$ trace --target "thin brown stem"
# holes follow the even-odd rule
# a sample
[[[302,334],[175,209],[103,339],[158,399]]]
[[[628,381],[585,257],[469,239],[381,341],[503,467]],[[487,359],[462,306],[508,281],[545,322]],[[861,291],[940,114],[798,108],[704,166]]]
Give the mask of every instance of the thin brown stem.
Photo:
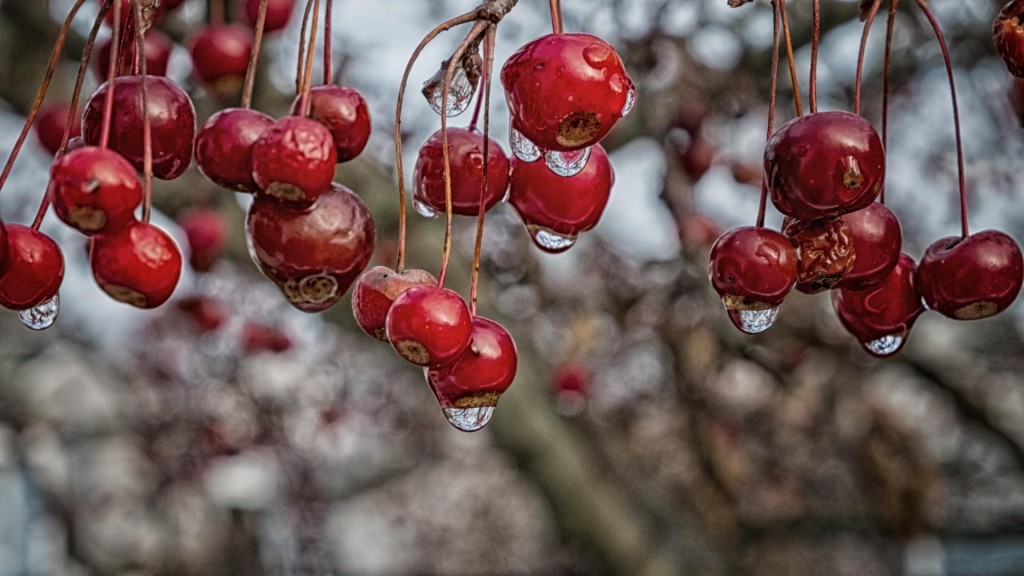
[[[260,0],[254,34],[254,40],[247,68],[241,99],[241,107],[248,110],[251,106],[252,98],[264,31],[268,0]]]
[[[890,87],[891,55],[896,12],[898,4],[898,0],[891,0],[888,16],[887,24],[883,71],[883,91],[882,114],[882,137],[883,149],[887,149],[889,98]],[[886,187],[883,185],[880,195],[879,201],[884,205],[885,201]]]
[[[115,80],[117,76],[117,58],[111,57],[108,67],[107,78],[107,90],[104,108],[104,113],[99,144],[101,149],[106,149],[108,146],[110,129],[112,122],[114,88]],[[121,28],[118,24],[112,27],[111,55],[119,54]],[[113,14],[114,22],[120,22],[120,15],[121,1],[114,0],[113,5]]]
[[[560,4],[560,0],[549,0],[549,6],[553,33],[559,34],[563,32],[563,28]]]
[[[332,0],[326,0],[325,13],[323,61],[323,84],[328,85],[332,83],[333,76],[332,69]]]
[[[860,43],[854,88],[854,113],[859,115],[861,112],[861,96],[863,67],[865,59],[866,49],[869,34],[875,18],[881,4],[882,0],[874,0],[874,1],[865,19]]]
[[[136,38],[136,53],[139,63],[139,71],[141,79],[141,96],[143,135],[143,171],[144,185],[143,192],[142,221],[148,223],[150,219],[152,198],[153,166],[152,136],[151,121],[149,111],[147,65],[145,55],[145,44],[144,35],[145,31],[142,10],[135,10]],[[113,93],[112,86],[110,92]]]
[[[57,154],[58,156],[63,154],[67,147],[71,132],[71,128],[78,119],[77,108],[91,56],[99,30],[110,7],[108,3],[103,3],[87,37],[80,60],[79,66],[66,120],[66,128],[63,135],[61,145]]]
[[[314,0],[307,0],[303,14],[298,43],[298,49],[296,69],[295,91],[297,95],[301,94],[305,81],[303,75],[304,69],[306,37],[308,26],[308,22]]]
[[[779,0],[780,12],[785,41],[792,86],[794,94],[794,103],[796,116],[802,116],[802,111],[801,96],[796,68],[794,55],[788,20],[786,8],[786,0]]]
[[[770,78],[770,88],[768,108],[767,136],[769,140],[774,132],[775,111],[777,98],[777,81],[779,61],[780,37],[780,15],[778,3],[773,0],[772,4],[773,12],[773,36]],[[763,176],[756,223],[757,227],[763,227],[765,219],[768,193],[767,181]]]
[[[936,36],[944,62],[950,87],[953,113],[958,171],[962,237],[966,238],[969,234],[968,223],[965,168],[959,112],[952,65],[945,39],[938,22],[935,18],[926,0],[916,0],[919,6],[929,22]]]
[[[225,9],[224,0],[208,0],[208,17],[210,25],[222,25],[225,21]]]
[[[469,304],[471,315],[476,316],[478,292],[479,276],[486,206],[485,201],[487,196],[489,180],[488,173],[490,147],[489,128],[489,115],[492,73],[494,60],[494,51],[496,31],[496,25],[487,26],[483,51],[484,60],[483,73],[481,79],[484,89],[483,99],[484,104],[483,123],[483,161],[482,174],[483,182],[478,207],[478,216],[472,267]]]
[[[483,98],[478,98],[475,104],[473,113],[469,124],[466,128],[470,131],[475,131],[481,109],[481,106],[483,102]],[[483,76],[481,76],[481,82],[483,82]]]
[[[818,53],[820,45],[820,0],[813,0],[812,6],[813,18],[809,86],[809,99],[810,111],[812,114],[817,112],[817,67]]]
[[[312,12],[312,20],[309,39],[306,54],[306,61],[304,75],[304,80],[301,93],[300,112],[301,116],[308,117],[310,110],[310,99],[309,94],[311,90],[312,71],[314,59],[313,59],[316,43],[316,34],[320,4],[320,0],[316,0]]]

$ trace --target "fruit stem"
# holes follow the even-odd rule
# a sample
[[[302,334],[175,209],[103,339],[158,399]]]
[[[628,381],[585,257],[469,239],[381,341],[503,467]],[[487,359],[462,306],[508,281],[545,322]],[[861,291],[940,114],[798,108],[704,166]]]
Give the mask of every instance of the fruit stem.
[[[120,33],[120,38],[125,38],[134,34],[134,20],[133,15],[136,8],[135,3],[131,2],[128,7],[128,13],[124,19],[124,25]],[[132,44],[127,42],[121,42],[120,48],[116,54],[117,62],[117,71],[120,72],[125,69],[125,63],[128,57],[129,49]],[[111,53],[113,58],[113,50]],[[136,69],[133,73],[137,73]]]
[[[328,85],[332,83],[332,0],[326,0],[325,11],[324,39],[323,58],[323,84]]]
[[[255,26],[253,47],[250,56],[245,77],[241,102],[242,108],[249,109],[251,105],[256,73],[264,31],[268,0],[261,0],[258,10],[257,20]]]
[[[114,86],[117,75],[117,59],[113,56],[119,54],[121,25],[112,25],[111,56],[108,66],[107,85],[107,92],[105,96],[104,113],[99,144],[101,149],[106,149],[108,146],[109,136],[112,120],[113,106]],[[113,18],[115,23],[120,23],[120,14],[121,2],[118,0],[114,0],[113,5]]]
[[[794,95],[795,104],[794,102],[796,116],[803,116],[798,76],[796,71],[795,62],[786,8],[786,0],[780,0],[779,5],[787,52],[787,56]]]
[[[780,15],[778,3],[772,0],[773,16],[773,36],[770,78],[770,90],[768,108],[767,131],[767,138],[770,139],[774,131],[775,112],[777,96],[777,80],[779,60],[780,38]],[[763,175],[756,226],[763,227],[765,219],[768,193],[767,181]]]
[[[810,111],[812,114],[817,112],[817,67],[818,53],[820,45],[820,0],[813,0],[812,7],[813,19],[812,32],[811,55],[809,81],[809,101]]]
[[[296,73],[295,88],[296,94],[300,94],[304,85],[303,68],[307,29],[309,18],[314,0],[307,0],[303,14],[298,43],[297,66]]]
[[[962,237],[966,238],[969,234],[968,226],[965,173],[964,158],[959,113],[952,65],[944,37],[938,22],[931,11],[926,0],[917,0],[917,3],[927,18],[936,36],[944,62],[950,86],[957,154],[959,187]]]
[[[447,114],[450,89],[455,70],[471,43],[475,41],[489,24],[483,20],[477,20],[456,50],[448,64],[442,89],[441,116],[442,152],[444,172],[445,196],[445,217],[446,215],[444,242],[441,267],[438,278],[438,287],[444,287],[450,257],[452,241],[452,226],[453,222],[451,168],[447,126]]]
[[[152,136],[151,121],[148,106],[148,89],[147,64],[145,56],[145,44],[144,37],[145,31],[142,10],[135,10],[135,17],[136,31],[135,35],[136,49],[136,54],[141,82],[141,97],[143,128],[143,175],[144,179],[142,217],[142,221],[146,223],[150,222],[152,191],[153,172],[152,161]],[[113,94],[113,86],[111,85],[109,93]]]
[[[69,107],[66,123],[66,128],[63,135],[61,144],[57,154],[59,156],[63,154],[70,138],[71,128],[77,120],[77,108],[92,52],[98,32],[110,7],[109,3],[103,3],[88,35],[84,46]]]
[[[496,26],[492,24],[487,27],[483,51],[484,55],[484,65],[481,80],[484,88],[483,101],[485,102],[483,118],[483,159],[482,176],[483,180],[478,207],[478,217],[471,276],[470,297],[469,304],[471,315],[476,316],[479,275],[486,207],[485,202],[489,181],[488,173],[489,157],[489,114],[491,87],[491,80],[493,67]]]
[[[480,112],[483,100],[482,98],[478,98],[475,104],[474,111],[469,124],[466,128],[470,131],[475,131]],[[483,82],[483,78],[481,75],[481,82]]]
[[[310,33],[306,55],[306,61],[301,94],[300,113],[302,117],[309,117],[311,101],[309,96],[311,88],[313,61],[314,52],[316,44],[316,34],[320,4],[320,0],[316,0],[313,7]]]
[[[896,12],[898,4],[898,0],[891,0],[888,15],[883,70],[883,93],[882,116],[882,137],[883,149],[887,149],[888,122],[891,60],[891,50],[892,46]],[[886,187],[883,185],[880,195],[879,202],[884,205],[885,201]]]
[[[396,271],[400,273],[404,272],[405,258],[406,230],[406,211],[405,188],[402,152],[401,115],[406,88],[412,68],[423,49],[437,36],[455,26],[470,22],[477,18],[478,10],[473,10],[442,23],[429,32],[420,42],[414,50],[407,64],[401,80],[396,102],[396,109],[394,127],[394,138],[396,153],[396,165],[398,188],[399,214],[399,243],[397,251],[397,260]]]
[[[861,95],[863,67],[866,53],[867,40],[876,15],[880,7],[882,0],[874,0],[868,13],[865,18],[860,44],[855,78],[854,93],[854,113],[860,116],[861,110]]]
[[[225,20],[225,8],[223,0],[208,0],[208,11],[207,13],[210,26],[224,24]]]
[[[44,99],[62,51],[66,37],[74,17],[85,0],[77,0],[71,9],[62,26],[54,45],[44,77],[17,141],[15,143],[0,175],[0,190],[6,181],[23,144],[30,130]]]
[[[560,0],[549,0],[550,13],[553,33],[558,34],[563,33],[563,28],[560,4]]]

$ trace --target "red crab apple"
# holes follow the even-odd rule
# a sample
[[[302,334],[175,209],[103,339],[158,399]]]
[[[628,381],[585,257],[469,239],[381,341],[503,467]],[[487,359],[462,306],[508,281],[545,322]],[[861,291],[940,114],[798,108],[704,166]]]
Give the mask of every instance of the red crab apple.
[[[180,176],[190,164],[195,137],[196,119],[194,107],[187,93],[175,82],[165,77],[146,75],[148,108],[151,131],[153,175],[167,181]],[[142,76],[122,76],[114,80],[113,114],[111,118],[109,147],[124,156],[140,173],[143,169],[144,154],[143,135],[143,111],[141,103]],[[88,144],[98,146],[102,130],[106,96],[110,83],[106,82],[97,89],[86,104],[82,124],[84,140]]]
[[[199,272],[207,272],[213,269],[227,242],[229,233],[228,226],[224,216],[219,210],[212,208],[192,208],[178,218],[178,223],[186,234],[189,250],[189,262],[193,269]]]
[[[321,123],[330,130],[333,138],[339,163],[351,160],[358,156],[366,146],[371,132],[371,123],[368,104],[359,91],[353,88],[334,85],[323,85],[310,88],[309,117]],[[298,95],[291,106],[291,114],[296,115],[301,114],[302,98]]]
[[[1024,14],[1024,0],[1012,0],[1005,5],[997,15],[993,22],[993,42],[999,55],[1003,60],[1010,73],[1018,77],[1024,76],[1024,26],[1022,26],[1021,18]]]
[[[844,221],[838,218],[809,221],[803,221],[787,216],[783,222],[783,235],[790,239],[797,250],[798,262],[798,275],[796,287],[799,291],[809,294],[814,294],[835,287],[854,265],[857,256],[851,231]]]
[[[330,189],[335,169],[337,154],[330,131],[322,124],[314,120],[297,116],[288,116],[278,120],[264,131],[252,148],[253,178],[259,188],[259,195],[266,195],[297,204],[308,204]]]
[[[70,105],[62,102],[44,105],[38,112],[35,123],[35,133],[41,145],[53,156],[58,152],[68,125],[68,118],[70,110]],[[81,135],[81,126],[80,121],[74,121],[71,125],[70,137],[75,137]],[[76,119],[81,117],[76,115]]]
[[[155,308],[166,302],[177,286],[182,268],[182,256],[180,250],[170,235],[160,228],[147,222],[133,221],[125,227],[111,234],[93,236],[91,245],[90,262],[94,278],[100,288],[115,300],[143,309]]]
[[[2,220],[0,220],[0,278],[6,272],[8,263],[8,235],[6,226]]]
[[[449,422],[458,429],[465,431],[479,430],[490,420],[501,394],[507,390],[515,377],[518,357],[514,341],[505,328],[491,320],[476,315],[472,321],[472,332],[469,344],[459,358],[450,365],[427,370],[426,378]]]
[[[254,42],[253,31],[243,24],[221,24],[203,27],[192,34],[187,41],[187,46],[192,59],[193,71],[210,93],[218,97],[227,98],[239,92],[243,84]]]
[[[840,288],[831,292],[832,305],[843,326],[859,341],[866,351],[873,355],[882,357],[894,354],[904,346],[914,323],[924,310],[914,282],[916,265],[913,259],[905,254],[901,254],[895,267],[880,283],[862,290]]]
[[[64,262],[62,252],[56,243],[48,236],[30,227],[8,222],[3,224],[7,246],[5,262],[6,270],[0,277],[0,306],[13,310],[27,310],[53,299],[57,294],[64,276]]]
[[[798,268],[796,251],[788,239],[780,233],[763,227],[739,227],[728,231],[719,238],[711,249],[709,267],[709,275],[712,286],[722,299],[731,320],[737,328],[747,333],[758,333],[768,329],[774,323],[780,305],[795,285]]]
[[[250,253],[261,271],[274,282],[293,306],[305,312],[319,312],[327,309],[340,299],[365,268],[373,254],[375,229],[371,214],[360,198],[348,188],[332,182],[327,193],[321,194],[310,207],[296,207],[264,197],[255,198],[249,209],[246,222],[246,232]]]
[[[421,366],[437,367],[454,362],[468,346],[473,329],[472,316],[464,300],[454,291],[434,285],[423,285],[409,288],[396,297],[389,310],[386,319],[386,330],[389,341],[400,356],[412,363]]]
[[[253,178],[252,149],[254,144],[270,126],[274,124],[274,119],[265,113],[256,110],[241,108],[229,108],[217,112],[210,116],[197,133],[194,151],[196,163],[201,172],[215,184],[237,192],[252,192],[258,188]]]
[[[56,159],[51,168],[49,191],[55,213],[62,222],[86,235],[111,233],[121,229],[134,219],[134,213],[142,200],[142,187],[132,165],[115,151],[92,146],[86,146],[67,153]]]
[[[264,26],[264,31],[267,33],[278,31],[286,27],[294,10],[295,0],[268,0],[267,5]],[[246,22],[252,26],[256,25],[258,17],[259,6],[261,0],[244,0],[243,10],[242,14]]]
[[[429,272],[419,269],[407,269],[400,271],[383,266],[374,266],[361,275],[354,285],[351,303],[355,320],[364,332],[381,341],[388,341],[385,324],[388,311],[395,299],[406,290],[414,286],[429,285],[436,285],[436,278]]]
[[[772,135],[766,146],[764,156],[764,171],[773,203],[783,214],[807,221],[832,217],[863,208],[875,200],[883,187],[885,171],[885,155],[880,138],[870,123],[861,116],[843,111],[830,111],[804,115],[787,122]]]
[[[508,158],[495,140],[488,138],[487,184],[485,189],[483,170],[484,136],[478,131],[460,128],[449,128],[448,141],[451,181],[452,213],[470,216],[478,215],[482,193],[485,212],[497,204],[504,196],[508,187],[510,166]],[[445,198],[444,163],[441,130],[432,134],[419,150],[414,175],[414,198],[419,212],[430,216],[445,211]]]
[[[996,230],[986,230],[963,237],[943,238],[931,244],[926,250],[918,267],[915,280],[917,288],[928,307],[950,318],[965,320],[985,318],[1006,309],[1016,298],[1022,286],[1024,267],[1021,251],[1016,241],[1006,234]]]
[[[589,366],[581,362],[571,360],[560,363],[554,368],[551,379],[550,390],[557,411],[564,416],[571,417],[580,415],[585,408],[589,394],[593,373]]]
[[[635,97],[633,85],[615,49],[601,38],[586,33],[558,33],[543,36],[527,43],[508,58],[501,71],[501,78],[512,120],[512,127],[543,150],[566,151],[583,149],[596,143],[607,134],[618,120],[631,110]]]
[[[899,221],[895,214],[881,203],[875,202],[866,207],[839,217],[848,227],[853,240],[853,250],[856,256],[853,266],[847,270],[840,281],[839,286],[861,290],[876,285],[888,276],[899,260],[902,247],[902,233]]]
[[[146,74],[156,76],[166,76],[167,71],[174,44],[167,35],[155,28],[150,28],[144,35],[144,51],[146,58]],[[112,46],[112,38],[107,38],[97,44],[95,57],[93,61],[93,72],[100,82],[108,78]],[[125,55],[116,74],[118,76],[131,75],[134,64],[136,51],[136,45],[133,40],[124,53]]]

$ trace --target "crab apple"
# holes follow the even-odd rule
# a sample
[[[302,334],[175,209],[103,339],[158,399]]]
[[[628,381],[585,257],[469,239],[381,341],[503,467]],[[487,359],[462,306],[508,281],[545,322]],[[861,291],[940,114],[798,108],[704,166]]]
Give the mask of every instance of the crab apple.
[[[0,220],[0,277],[7,271],[8,257],[8,238],[6,226],[2,220]]]
[[[1021,18],[1024,14],[1024,0],[1012,0],[1005,5],[997,15],[993,22],[993,42],[997,51],[1011,74],[1018,77],[1024,77],[1024,26],[1022,26]]]
[[[501,71],[501,78],[510,112],[513,128],[543,150],[567,151],[585,148],[599,142],[622,116],[629,112],[635,99],[634,87],[615,49],[601,38],[586,33],[557,33],[543,36],[527,43],[507,59]]]
[[[215,331],[221,327],[228,319],[229,313],[227,309],[215,299],[207,296],[197,295],[180,299],[177,303],[177,308],[188,316],[199,330],[204,333]]]
[[[277,31],[286,27],[294,10],[295,0],[269,0],[267,3],[264,25],[264,32],[268,33]],[[242,15],[246,22],[252,26],[256,25],[258,18],[259,5],[261,0],[244,0],[244,3]]]
[[[254,42],[253,30],[243,24],[221,24],[207,26],[195,31],[187,41],[187,47],[192,59],[193,71],[210,93],[221,98],[229,97],[239,92],[244,81]]]
[[[265,130],[252,147],[253,178],[258,187],[258,195],[266,195],[297,204],[308,204],[331,188],[337,155],[330,131],[322,124],[314,120],[297,116],[287,116],[278,120]]]
[[[764,152],[764,171],[773,203],[783,214],[803,220],[813,220],[833,217],[866,207],[875,200],[883,187],[885,171],[885,155],[880,138],[870,123],[859,115],[843,111],[830,111],[808,114],[791,120],[778,129],[769,139]]]
[[[70,104],[62,102],[58,102],[45,105],[39,109],[35,123],[35,132],[39,142],[51,155],[55,155],[59,150],[68,127],[68,118],[70,110]],[[73,121],[70,127],[70,138],[81,135],[81,121]],[[75,117],[80,118],[80,113]]]
[[[64,276],[64,259],[59,246],[48,236],[30,227],[7,222],[3,224],[7,245],[5,262],[6,270],[0,277],[0,306],[13,310],[28,310],[56,297]]]
[[[873,355],[882,357],[894,354],[903,347],[913,325],[924,309],[914,282],[916,264],[910,256],[901,253],[895,267],[882,281],[871,287],[861,290],[842,288],[832,291],[831,298],[834,311],[846,330],[857,338],[866,351]]]
[[[334,85],[323,85],[310,88],[309,117],[321,123],[329,129],[333,137],[337,155],[337,162],[341,163],[354,159],[363,151],[369,139],[371,131],[371,123],[368,104],[360,92],[353,88]],[[302,97],[298,95],[291,106],[291,115],[301,115]]]
[[[798,259],[798,275],[796,287],[799,291],[809,294],[814,294],[835,287],[854,265],[857,256],[851,231],[844,221],[838,218],[810,221],[804,221],[789,217],[785,217],[783,223],[782,233],[796,246]]]
[[[109,147],[122,155],[141,173],[144,164],[143,115],[141,88],[143,80],[147,85],[147,107],[151,130],[153,175],[158,178],[168,180],[178,177],[187,169],[191,161],[196,129],[195,109],[187,93],[175,82],[164,76],[120,76],[113,81],[113,112],[110,126]],[[111,83],[105,82],[91,96],[85,107],[82,125],[84,139],[87,144],[98,146],[103,126],[106,95]]]
[[[579,174],[566,178],[551,172],[545,165],[535,162],[525,162],[513,157],[511,164],[509,202],[521,217],[536,245],[543,250],[553,253],[563,252],[573,246],[579,233],[592,229],[598,222],[607,204],[614,179],[614,172],[602,145],[595,145],[589,162]]]
[[[351,303],[355,320],[365,333],[381,341],[388,341],[386,330],[386,319],[388,311],[397,296],[413,286],[435,285],[437,281],[431,273],[420,269],[407,269],[400,271],[383,266],[374,266],[361,275],[354,285]]]
[[[735,228],[724,233],[712,246],[709,262],[709,275],[712,286],[722,299],[731,321],[741,330],[747,333],[758,333],[768,329],[776,318],[779,307],[796,283],[798,270],[798,260],[796,251],[788,239],[780,233],[767,228],[750,226]]]
[[[916,285],[926,305],[946,317],[963,320],[979,319],[993,315],[1005,309],[1015,300],[1022,286],[1024,267],[1020,247],[1010,236],[998,230],[987,230],[962,237],[943,238],[931,244],[923,255],[916,274]]]
[[[194,154],[198,168],[206,177],[219,186],[238,192],[252,192],[258,188],[253,178],[252,149],[254,144],[275,121],[271,116],[256,110],[241,108],[229,108],[213,113],[196,134]]]
[[[143,309],[155,308],[166,302],[176,288],[182,269],[182,254],[172,237],[165,231],[151,223],[134,220],[126,226],[112,234],[97,235],[92,238],[90,254],[90,263],[94,278],[100,288],[115,300]]]
[[[488,137],[487,181],[484,187],[484,137],[479,131],[460,128],[449,128],[448,133],[448,148],[450,165],[452,213],[471,216],[478,216],[482,194],[485,211],[497,204],[503,198],[508,187],[510,164],[508,158],[498,143]],[[445,188],[442,132],[438,130],[428,138],[419,151],[414,173],[414,199],[420,212],[431,215],[445,211]]]
[[[327,191],[308,207],[296,207],[264,197],[256,197],[248,210],[246,232],[250,253],[260,270],[275,283],[292,305],[305,312],[320,312],[330,307],[340,299],[365,268],[373,254],[375,227],[371,214],[360,198],[348,188],[333,182]]]
[[[427,370],[426,379],[450,423],[458,429],[465,431],[479,430],[489,421],[502,393],[506,391],[514,379],[517,369],[518,357],[514,340],[505,328],[491,320],[476,315],[472,320],[472,331],[469,344],[458,359],[451,364]]]
[[[179,217],[178,222],[186,234],[189,248],[189,262],[192,268],[199,272],[207,272],[211,270],[220,256],[227,242],[229,233],[228,226],[224,216],[220,211],[213,208],[195,208],[186,212]]]
[[[50,171],[51,176],[48,193],[52,201],[55,213],[62,222],[87,235],[112,233],[122,228],[134,219],[134,213],[142,200],[143,192],[137,174],[131,164],[115,151],[92,146],[86,146],[64,154],[55,160]]]
[[[897,216],[883,204],[875,202],[865,208],[845,214],[840,218],[849,229],[853,242],[853,252],[857,255],[853,265],[843,276],[837,286],[861,290],[876,285],[888,276],[899,260],[902,247],[902,230]]]
[[[590,367],[580,361],[570,360],[557,364],[553,369],[550,385],[550,393],[555,404],[556,410],[563,416],[572,417],[580,415],[585,408],[590,391],[593,373]]]
[[[452,290],[434,285],[423,285],[409,288],[397,296],[389,309],[386,319],[386,332],[390,343],[402,358],[416,365],[434,367],[453,363],[468,346],[473,330],[472,316],[466,303],[461,296]]]
[[[167,35],[155,28],[151,28],[144,34],[144,51],[146,58],[146,74],[156,76],[166,76],[167,71],[174,44]],[[105,80],[108,76],[112,47],[112,37],[97,43],[95,59],[93,61],[93,70],[96,77],[101,81]],[[130,42],[124,57],[118,68],[115,72],[117,76],[121,76],[133,74],[132,70],[137,48],[135,42]]]
[[[243,349],[248,353],[264,352],[281,353],[291,349],[293,345],[291,338],[281,329],[265,324],[253,322],[246,322],[242,327],[241,341]]]

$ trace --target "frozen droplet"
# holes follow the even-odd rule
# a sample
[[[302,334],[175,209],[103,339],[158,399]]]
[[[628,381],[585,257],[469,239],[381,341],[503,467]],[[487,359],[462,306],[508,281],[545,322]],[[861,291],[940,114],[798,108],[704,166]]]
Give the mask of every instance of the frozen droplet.
[[[476,406],[478,407],[460,408],[443,408],[444,413],[450,424],[456,428],[463,431],[470,432],[478,430],[485,426],[490,420],[495,410],[495,406]]]
[[[444,69],[425,83],[423,91],[431,107],[436,113],[441,114],[443,105],[447,104],[447,117],[457,116],[463,112],[469,107],[475,92],[475,84],[466,73],[465,67],[460,64],[455,67],[449,88],[447,102],[443,102],[444,90]]]
[[[535,144],[514,128],[510,128],[510,146],[515,156],[520,160],[526,162],[532,162],[538,160],[541,155],[541,151]]]
[[[898,352],[903,346],[906,340],[905,334],[890,334],[862,344],[866,351],[873,355],[881,357],[889,356]]]
[[[627,92],[626,101],[623,106],[621,113],[621,116],[624,117],[628,115],[633,109],[635,105],[636,101],[636,92],[634,87],[630,86]]]
[[[436,210],[430,205],[417,199],[412,202],[417,213],[426,218],[435,218],[438,214]]]
[[[34,330],[42,330],[48,328],[54,324],[59,312],[59,296],[55,294],[52,298],[31,308],[23,310],[19,312],[19,318],[23,325]]]
[[[570,248],[576,243],[577,235],[566,235],[557,233],[549,229],[537,226],[528,226],[529,233],[537,246],[543,250],[554,253],[562,252]]]
[[[590,157],[592,147],[587,147],[581,150],[565,151],[556,151],[552,150],[545,153],[545,163],[551,171],[558,175],[565,177],[570,177],[580,173],[585,168]]]
[[[728,315],[735,326],[742,331],[749,334],[757,334],[763,332],[772,326],[776,319],[779,311],[778,307],[756,310],[728,310]]]

